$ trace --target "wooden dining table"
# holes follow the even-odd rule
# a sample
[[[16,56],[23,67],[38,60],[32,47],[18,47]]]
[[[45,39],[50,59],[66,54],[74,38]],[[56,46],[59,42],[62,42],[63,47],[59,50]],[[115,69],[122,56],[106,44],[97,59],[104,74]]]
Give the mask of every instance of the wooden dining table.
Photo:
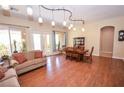
[[[66,49],[66,53],[70,53],[70,57],[72,53],[73,54],[78,54],[79,55],[78,58],[79,56],[81,61],[82,60],[84,59],[84,55],[90,50],[86,49],[83,50],[79,48],[70,47]]]
[[[84,60],[84,56],[89,50],[88,49],[84,49],[83,51],[79,49],[76,50],[76,51],[79,55],[80,56],[80,60]]]

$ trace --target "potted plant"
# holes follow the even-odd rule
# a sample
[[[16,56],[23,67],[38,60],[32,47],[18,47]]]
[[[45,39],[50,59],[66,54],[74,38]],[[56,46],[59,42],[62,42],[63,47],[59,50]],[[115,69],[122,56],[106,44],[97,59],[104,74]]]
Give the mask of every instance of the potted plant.
[[[1,57],[2,61],[7,60],[9,60],[9,56],[8,55],[4,55]]]
[[[1,57],[1,61],[8,64],[9,67],[10,65],[10,57],[8,55],[4,55]]]

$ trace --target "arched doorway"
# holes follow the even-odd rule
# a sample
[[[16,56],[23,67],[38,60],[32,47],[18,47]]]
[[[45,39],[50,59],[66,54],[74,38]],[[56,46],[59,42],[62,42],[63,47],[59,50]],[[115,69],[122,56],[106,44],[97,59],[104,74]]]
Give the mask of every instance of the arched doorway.
[[[113,55],[113,51],[114,37],[114,26],[105,26],[101,28],[100,35],[100,56],[106,57],[110,57],[110,59]]]

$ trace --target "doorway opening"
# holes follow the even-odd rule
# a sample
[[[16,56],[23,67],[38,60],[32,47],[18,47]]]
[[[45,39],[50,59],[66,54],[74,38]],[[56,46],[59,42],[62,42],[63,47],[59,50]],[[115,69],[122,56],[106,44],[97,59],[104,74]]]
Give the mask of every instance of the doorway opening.
[[[105,26],[101,28],[100,33],[100,56],[105,57],[107,57],[112,58],[113,54],[113,50],[114,38],[114,28],[115,30],[114,26]]]

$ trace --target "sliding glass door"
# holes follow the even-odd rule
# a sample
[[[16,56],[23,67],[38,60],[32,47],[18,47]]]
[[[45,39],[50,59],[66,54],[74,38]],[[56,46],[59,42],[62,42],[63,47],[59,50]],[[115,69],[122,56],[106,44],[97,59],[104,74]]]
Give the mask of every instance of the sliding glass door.
[[[0,56],[5,55],[10,55],[12,51],[10,47],[10,40],[9,33],[8,29],[0,29]]]
[[[14,52],[18,51],[18,52],[22,51],[22,36],[20,31],[16,30],[10,30],[10,34],[11,42],[12,52]],[[15,43],[16,45],[16,50],[15,47]]]
[[[43,50],[46,55],[49,55],[51,52],[51,50],[52,46],[51,48],[50,37],[51,39],[50,34],[43,34]]]
[[[56,51],[59,50],[61,50],[63,47],[64,46],[66,45],[65,38],[65,33],[63,32],[55,32],[55,45],[56,49],[55,47]]]
[[[6,55],[10,55],[14,52],[16,52],[14,51],[18,52],[22,51],[22,34],[21,30],[19,30],[6,26],[0,26],[0,56]]]
[[[33,34],[33,40],[34,50],[41,50],[41,35],[39,34]]]
[[[36,33],[35,33],[31,36],[33,36],[33,44],[34,48],[32,49],[37,50],[42,50],[45,55],[49,55],[50,54],[52,49],[50,39],[51,41],[51,37],[50,33],[41,33],[43,34],[39,33],[38,34]]]

